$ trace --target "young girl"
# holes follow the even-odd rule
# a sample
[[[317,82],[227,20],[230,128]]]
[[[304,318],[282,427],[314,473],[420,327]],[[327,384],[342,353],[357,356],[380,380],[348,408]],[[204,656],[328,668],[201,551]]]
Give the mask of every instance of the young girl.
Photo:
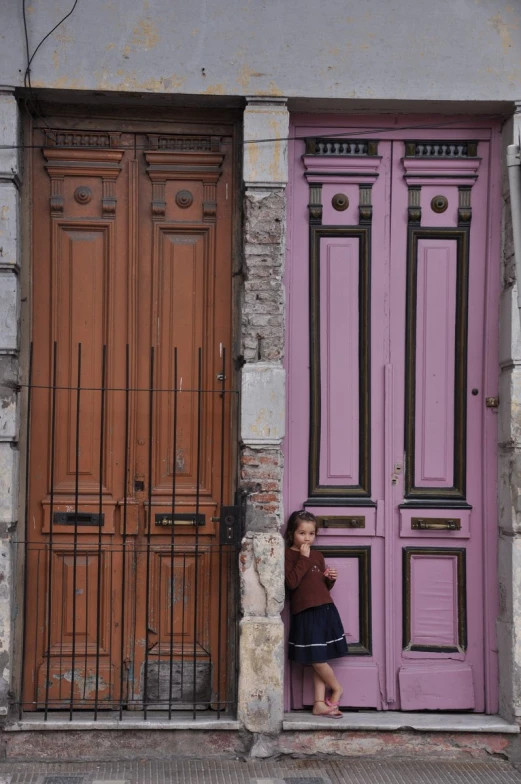
[[[314,699],[313,714],[331,718],[342,718],[338,706],[343,690],[327,661],[347,655],[347,645],[340,616],[329,593],[337,578],[337,569],[326,568],[322,554],[310,549],[315,539],[318,526],[315,516],[303,510],[293,512],[289,519],[286,532],[285,571],[285,581],[290,597],[291,620],[289,640],[289,660],[313,667]],[[326,688],[330,689],[331,695],[326,698]]]

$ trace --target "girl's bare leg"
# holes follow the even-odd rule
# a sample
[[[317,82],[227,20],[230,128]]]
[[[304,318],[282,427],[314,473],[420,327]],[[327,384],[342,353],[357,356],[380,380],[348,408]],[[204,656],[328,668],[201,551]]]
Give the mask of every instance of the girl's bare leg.
[[[330,665],[326,662],[322,663],[313,664],[315,693],[315,700],[325,700],[325,687],[328,687],[331,691],[331,697],[330,699],[332,703],[339,703],[343,692],[342,687],[336,677]],[[315,679],[316,675],[323,685],[322,697],[317,697],[317,687]]]
[[[329,709],[325,702],[326,691],[326,687],[325,683],[313,668],[314,701],[313,713],[315,715],[326,712]]]

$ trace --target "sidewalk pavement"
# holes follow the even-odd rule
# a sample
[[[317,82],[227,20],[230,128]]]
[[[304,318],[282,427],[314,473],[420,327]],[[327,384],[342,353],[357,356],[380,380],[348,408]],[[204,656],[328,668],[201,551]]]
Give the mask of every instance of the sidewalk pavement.
[[[388,760],[335,758],[337,759],[260,761],[248,762],[229,760],[183,760],[171,761],[153,760],[89,763],[0,763],[0,784],[521,784],[521,772],[515,766],[503,761],[483,762],[462,762],[433,760]]]

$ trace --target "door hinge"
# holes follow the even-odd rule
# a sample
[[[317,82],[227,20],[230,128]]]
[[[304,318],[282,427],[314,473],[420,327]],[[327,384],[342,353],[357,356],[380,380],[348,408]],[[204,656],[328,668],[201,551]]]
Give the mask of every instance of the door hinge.
[[[487,409],[488,408],[497,408],[499,405],[499,397],[486,397],[486,401],[485,399]]]

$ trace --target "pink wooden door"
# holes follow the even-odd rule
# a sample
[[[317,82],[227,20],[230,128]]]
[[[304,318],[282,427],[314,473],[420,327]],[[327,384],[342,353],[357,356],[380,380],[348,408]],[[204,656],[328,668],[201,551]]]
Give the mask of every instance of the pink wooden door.
[[[342,616],[349,644],[349,656],[334,665],[344,687],[344,706],[396,710],[497,710],[497,668],[494,632],[497,601],[496,556],[496,443],[498,251],[497,131],[484,123],[462,123],[450,130],[425,130],[427,123],[415,119],[401,132],[385,121],[374,124],[390,128],[376,133],[336,118],[318,127],[304,118],[295,121],[291,163],[291,197],[287,275],[288,303],[288,422],[286,444],[286,513],[304,506],[323,520],[317,545],[340,574],[333,595]],[[287,707],[299,708],[312,702],[312,686],[308,671],[294,666],[287,680]]]

